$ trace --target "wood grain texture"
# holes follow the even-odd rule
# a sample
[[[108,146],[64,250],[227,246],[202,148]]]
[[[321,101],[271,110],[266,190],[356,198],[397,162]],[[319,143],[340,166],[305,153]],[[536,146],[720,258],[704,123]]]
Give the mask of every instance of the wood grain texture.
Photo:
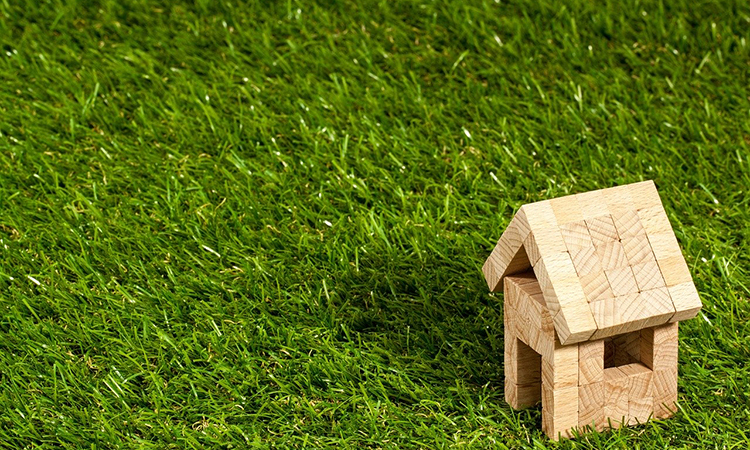
[[[613,214],[612,216],[615,227],[620,238],[621,239],[645,235],[646,232],[635,209],[624,212],[620,214]]]
[[[588,302],[603,300],[615,297],[607,277],[603,271],[592,273],[580,277],[580,281]]]
[[[553,440],[557,440],[561,437],[569,438],[573,436],[573,431],[578,425],[578,420],[579,388],[576,386],[559,389],[553,389],[543,384],[542,389],[542,403],[543,427],[546,434]]]
[[[524,212],[519,211],[513,218],[484,264],[482,270],[491,292],[497,292],[502,291],[502,281],[504,276],[514,273],[524,271],[531,267],[530,263],[526,254],[522,247],[525,239],[530,231]]]
[[[605,399],[604,414],[612,427],[617,428],[627,423],[629,414],[628,377],[617,367],[605,369],[604,374]]]
[[[628,266],[628,260],[623,246],[621,242],[617,240],[609,241],[596,245],[596,251],[603,269],[608,270],[615,269]]]
[[[661,207],[662,203],[653,180],[648,180],[643,182],[635,183],[627,185],[633,203],[639,208]]]
[[[606,426],[605,415],[605,394],[603,376],[602,381],[585,385],[579,386],[578,412],[579,422],[579,427],[587,427],[597,430],[602,430]]]
[[[569,252],[593,246],[593,242],[592,240],[585,222],[581,220],[582,221],[571,222],[560,226],[560,232],[567,249]]]
[[[635,294],[639,292],[637,283],[632,270],[629,266],[625,266],[607,270],[605,270],[605,274],[613,293],[615,297],[625,296],[631,294]]]
[[[558,225],[563,225],[568,223],[580,221],[584,220],[583,211],[576,195],[567,196],[556,198],[549,201],[552,208],[556,221]]]
[[[656,260],[666,285],[668,287],[674,286],[686,283],[692,283],[692,279],[687,264],[682,256],[677,256]]]
[[[595,245],[600,245],[610,241],[615,241],[619,239],[619,235],[618,234],[611,216],[609,214],[585,220],[591,238]]]
[[[675,308],[675,313],[669,321],[676,322],[689,319],[695,317],[703,306],[696,288],[692,281],[669,287],[668,290]]]
[[[577,273],[580,277],[586,275],[593,273],[603,272],[603,269],[599,260],[599,257],[594,246],[592,246],[570,251],[571,258]]]
[[[622,246],[629,264],[632,265],[638,264],[650,261],[655,261],[655,257],[647,237],[646,235],[638,235],[640,236],[628,237],[624,237],[621,241]]]
[[[637,264],[631,266],[637,285],[639,291],[644,291],[662,287],[666,287],[666,284],[660,268],[655,259]]]

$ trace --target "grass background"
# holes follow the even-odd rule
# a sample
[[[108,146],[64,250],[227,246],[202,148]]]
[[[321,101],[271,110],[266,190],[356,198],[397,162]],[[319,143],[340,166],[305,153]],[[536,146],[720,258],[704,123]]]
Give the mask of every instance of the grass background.
[[[0,448],[310,448],[573,447],[596,448],[747,448],[750,437],[750,334],[749,277],[750,8],[745,1],[367,1],[357,2],[63,1],[2,1],[0,9]],[[645,179],[655,179],[705,305],[701,315],[680,327],[680,411],[674,419],[554,444],[540,433],[540,408],[514,413],[503,401],[502,298],[488,293],[479,268],[517,207],[522,203]]]

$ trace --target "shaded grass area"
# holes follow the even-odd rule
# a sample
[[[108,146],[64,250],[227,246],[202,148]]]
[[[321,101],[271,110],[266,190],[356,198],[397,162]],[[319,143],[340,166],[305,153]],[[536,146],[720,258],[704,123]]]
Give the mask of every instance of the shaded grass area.
[[[30,4],[0,3],[0,295],[0,447],[145,448],[350,447],[397,448],[558,446],[540,433],[540,408],[514,412],[503,401],[502,298],[488,293],[479,268],[517,207],[529,201],[654,178],[705,304],[701,316],[680,326],[680,411],[674,419],[563,442],[559,447],[747,447],[750,416],[749,244],[750,10],[746,2],[458,2],[196,2],[122,1],[49,1]]]

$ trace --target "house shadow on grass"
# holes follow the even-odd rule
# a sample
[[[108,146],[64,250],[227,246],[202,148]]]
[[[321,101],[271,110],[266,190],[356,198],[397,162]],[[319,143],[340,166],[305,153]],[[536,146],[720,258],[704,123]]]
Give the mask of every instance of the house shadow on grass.
[[[455,414],[463,414],[461,405],[491,403],[493,408],[509,409],[504,400],[504,355],[502,295],[489,294],[480,270],[482,261],[464,256],[459,259],[433,259],[430,263],[372,257],[360,260],[359,271],[352,270],[341,275],[337,282],[343,308],[338,310],[338,318],[349,331],[349,336],[357,339],[363,351],[371,354],[374,369],[382,374],[390,401],[416,403],[426,400],[455,405]]]

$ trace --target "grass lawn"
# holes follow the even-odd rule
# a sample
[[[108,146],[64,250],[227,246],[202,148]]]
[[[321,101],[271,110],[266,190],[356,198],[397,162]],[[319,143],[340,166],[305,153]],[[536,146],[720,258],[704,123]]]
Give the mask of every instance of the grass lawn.
[[[750,7],[746,1],[388,1],[268,2],[50,0],[30,3],[9,0],[0,6],[0,448],[489,448],[650,448],[679,447],[747,449],[750,441]],[[655,179],[705,305],[701,315],[680,325],[680,409],[673,419],[555,444],[540,433],[541,408],[515,412],[503,400],[502,297],[488,293],[480,268],[516,208],[523,203],[646,179]]]

